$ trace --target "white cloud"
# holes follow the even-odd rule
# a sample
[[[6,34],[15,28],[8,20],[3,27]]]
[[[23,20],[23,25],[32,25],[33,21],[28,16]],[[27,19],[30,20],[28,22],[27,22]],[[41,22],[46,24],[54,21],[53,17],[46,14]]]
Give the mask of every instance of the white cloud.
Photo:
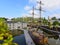
[[[35,18],[41,17],[39,16],[39,12],[35,10],[34,13],[35,14],[34,17]],[[33,11],[31,9],[28,13],[32,16]]]
[[[31,10],[27,13],[32,14],[33,11]]]
[[[32,17],[32,15],[26,14],[22,14],[22,17]]]
[[[59,8],[60,6],[59,7],[60,3],[60,0],[43,0],[43,2],[45,5],[44,6],[48,9],[52,9]]]
[[[48,11],[52,11],[56,9],[60,9],[60,0],[41,0],[44,5],[42,5],[43,11],[44,9],[47,9]],[[39,4],[37,4],[37,1],[40,1],[40,0],[29,0],[32,1],[30,3],[33,2],[33,3],[36,2],[36,8],[39,8],[40,6]],[[57,14],[55,13],[55,14],[51,14],[51,16],[50,17],[54,17],[54,16],[58,18],[60,18],[60,16],[59,16],[60,14]],[[43,15],[42,17],[48,17]],[[58,10],[56,10],[57,12]],[[36,14],[37,12],[35,12]],[[49,13],[49,12],[48,13]],[[49,14],[48,15],[49,15]],[[36,16],[35,17],[36,17]]]
[[[28,10],[32,7],[28,6],[25,6],[24,9],[26,10]]]
[[[50,11],[51,10],[56,9],[56,8],[60,9],[60,0],[41,0],[44,5],[42,5],[42,7]],[[28,13],[32,13],[34,11],[31,10],[30,9],[32,8],[29,6],[25,6],[24,10],[25,8],[25,10],[30,10],[30,11],[28,11]],[[60,15],[59,17],[60,14],[50,14],[52,15],[49,17],[54,17],[54,16],[58,18],[60,18]],[[39,0],[29,0],[29,3],[36,3],[36,1],[41,1]],[[36,14],[38,14],[34,16],[35,18],[40,17],[38,13],[37,12],[36,10],[35,13]],[[23,14],[23,16],[32,17],[32,15],[27,14]],[[36,4],[36,8],[39,8],[40,5],[38,4]],[[44,16],[41,17],[48,17],[46,16],[42,15]],[[44,10],[44,9],[43,8],[43,10]]]
[[[44,5],[44,8],[51,9],[60,8],[60,0],[40,0],[44,3],[43,7]],[[28,0],[34,3],[36,1],[41,1],[39,0]],[[38,7],[39,7],[39,5],[35,6]]]
[[[54,14],[49,17],[51,18],[53,17],[60,18],[60,14]]]
[[[32,12],[34,11],[31,10],[27,13],[29,14],[22,14],[22,17],[33,17]],[[37,12],[36,10],[35,13],[34,18],[39,18],[40,17],[38,13]]]
[[[37,1],[35,0],[29,0],[29,3],[35,3]]]

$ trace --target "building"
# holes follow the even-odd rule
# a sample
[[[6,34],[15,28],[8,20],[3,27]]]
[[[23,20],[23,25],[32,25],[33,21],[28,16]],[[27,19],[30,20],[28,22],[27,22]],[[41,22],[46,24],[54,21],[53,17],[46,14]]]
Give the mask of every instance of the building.
[[[10,21],[7,21],[8,28],[9,30],[18,29],[26,28],[27,27],[27,23],[23,22],[18,22],[20,21],[16,22],[18,21],[14,21],[8,20]]]

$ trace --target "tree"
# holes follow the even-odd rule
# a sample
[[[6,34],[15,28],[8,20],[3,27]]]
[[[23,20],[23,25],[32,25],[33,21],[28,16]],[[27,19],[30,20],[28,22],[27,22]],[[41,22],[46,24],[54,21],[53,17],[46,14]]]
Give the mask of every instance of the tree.
[[[59,25],[59,22],[58,21],[54,21],[53,23],[53,27],[55,27],[56,29],[56,31],[58,31],[57,28]]]
[[[1,18],[0,19],[0,40],[2,40],[4,42],[1,44],[0,45],[17,45],[17,44],[12,42],[13,38],[13,37],[9,32],[7,24],[5,19]]]
[[[48,26],[51,30],[52,26],[52,23],[50,22],[48,22]]]
[[[60,27],[60,22],[59,25]]]
[[[31,17],[23,17],[25,18],[21,17],[16,17],[18,18],[13,18],[10,20],[15,21],[26,22],[32,21],[33,23],[33,18]],[[34,22],[38,20],[38,18],[34,18]]]
[[[48,24],[48,20],[44,18],[43,20],[43,24],[46,25]]]
[[[53,20],[57,20],[56,17],[52,17],[51,19]]]

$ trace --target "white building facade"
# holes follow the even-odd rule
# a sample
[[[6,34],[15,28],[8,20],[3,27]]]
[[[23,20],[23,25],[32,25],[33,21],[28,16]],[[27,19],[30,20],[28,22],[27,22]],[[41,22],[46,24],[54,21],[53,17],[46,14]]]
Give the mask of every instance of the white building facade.
[[[18,29],[26,28],[27,27],[27,23],[23,22],[19,22],[13,21],[7,21],[8,28],[9,30]]]

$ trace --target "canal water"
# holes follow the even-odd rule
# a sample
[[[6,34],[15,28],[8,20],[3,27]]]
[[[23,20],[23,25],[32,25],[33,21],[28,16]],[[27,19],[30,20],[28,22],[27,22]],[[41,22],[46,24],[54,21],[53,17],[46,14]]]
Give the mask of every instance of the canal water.
[[[48,41],[49,45],[60,45],[60,41],[58,37],[56,40],[53,36],[52,38],[48,38]],[[37,32],[43,33],[42,30],[40,30]],[[44,33],[45,35],[49,35],[50,34]]]
[[[13,42],[17,43],[19,45],[26,45],[25,37],[24,34],[23,34],[19,36],[15,36],[13,40]]]
[[[49,38],[48,40],[50,45],[60,45],[60,40],[59,39]]]
[[[13,38],[13,42],[17,43],[19,45],[26,45],[25,37],[24,34],[20,34],[22,35],[16,36]],[[0,40],[0,44],[4,42]]]

